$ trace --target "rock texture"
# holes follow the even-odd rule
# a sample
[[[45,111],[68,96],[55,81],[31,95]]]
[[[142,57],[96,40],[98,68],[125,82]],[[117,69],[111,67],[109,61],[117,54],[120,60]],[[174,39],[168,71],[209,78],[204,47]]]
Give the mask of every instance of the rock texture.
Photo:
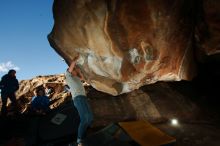
[[[220,53],[220,9],[219,10],[220,5],[220,1],[212,0],[204,0],[197,4],[200,5],[200,9],[198,19],[198,24],[197,22],[195,37],[197,41],[197,44],[200,54],[213,55],[219,53]]]
[[[16,94],[20,107],[20,111],[23,112],[25,111],[28,105],[31,101],[32,97],[35,95],[35,91],[37,87],[46,85],[54,89],[55,92],[53,94],[50,98],[51,101],[53,101],[51,105],[51,109],[58,107],[60,104],[65,103],[65,102],[68,98],[67,99],[68,94],[64,93],[63,94],[64,88],[64,83],[65,85],[64,79],[64,75],[62,74],[60,75],[56,75],[42,76],[38,76],[32,79],[28,80],[24,80],[20,81],[19,85],[20,85],[19,89]]]
[[[48,35],[48,39],[51,45],[65,60],[68,64],[79,52],[81,57],[79,62],[81,69],[86,77],[88,82],[96,89],[113,95],[117,95],[135,90],[144,85],[154,83],[158,81],[171,81],[190,80],[195,76],[196,72],[194,53],[195,39],[196,37],[198,53],[205,52],[204,54],[212,54],[218,52],[219,48],[219,28],[218,24],[219,20],[218,9],[219,2],[212,0],[197,1],[185,0],[170,0],[166,1],[160,0],[123,0],[119,1],[113,0],[55,0],[53,5],[54,25],[52,32]]]

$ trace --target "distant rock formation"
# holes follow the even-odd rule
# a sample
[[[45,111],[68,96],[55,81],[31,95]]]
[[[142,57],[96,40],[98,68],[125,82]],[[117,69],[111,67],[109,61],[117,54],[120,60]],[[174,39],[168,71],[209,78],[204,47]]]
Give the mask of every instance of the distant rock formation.
[[[52,32],[48,35],[48,39],[51,45],[65,60],[68,64],[79,52],[81,56],[79,63],[88,83],[98,90],[113,95],[117,95],[135,90],[144,85],[154,83],[158,81],[171,81],[190,80],[196,75],[195,56],[194,52],[198,53],[197,58],[201,59],[204,54],[214,54],[219,52],[219,45],[220,40],[219,35],[219,11],[220,2],[212,0],[197,1],[185,0],[174,0],[170,1],[156,0],[141,0],[137,1],[131,0],[123,0],[119,1],[113,0],[55,0],[53,5],[54,25]]]
[[[65,84],[64,79],[64,74],[59,74],[61,75],[54,75],[42,76],[38,76],[32,79],[28,80],[24,80],[20,81],[20,87],[16,94],[20,107],[21,112],[24,112],[31,101],[32,97],[35,95],[35,91],[37,87],[46,85],[54,89],[55,92],[53,94],[50,98],[51,101],[53,101],[50,107],[51,107],[51,109],[58,107],[61,104],[65,103],[66,100],[68,100],[67,96],[69,95],[63,92]],[[70,98],[69,100],[71,100]]]

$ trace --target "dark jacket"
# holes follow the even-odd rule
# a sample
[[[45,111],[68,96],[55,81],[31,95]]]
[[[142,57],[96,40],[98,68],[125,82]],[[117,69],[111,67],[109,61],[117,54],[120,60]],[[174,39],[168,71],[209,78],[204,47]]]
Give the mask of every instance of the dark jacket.
[[[19,88],[19,83],[17,79],[15,78],[17,77],[13,77],[8,74],[7,74],[3,76],[0,83],[1,92],[3,93],[12,94],[10,93],[15,93]]]
[[[45,112],[49,110],[50,101],[48,96],[34,96],[33,98],[32,96],[31,106],[33,110],[41,110]]]

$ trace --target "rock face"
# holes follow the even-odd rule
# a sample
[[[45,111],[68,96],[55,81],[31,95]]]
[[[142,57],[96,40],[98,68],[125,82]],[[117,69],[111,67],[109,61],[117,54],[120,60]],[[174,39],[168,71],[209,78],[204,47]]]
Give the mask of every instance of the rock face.
[[[198,3],[202,6],[201,7],[198,19],[198,23],[196,27],[196,30],[195,37],[197,41],[197,44],[200,54],[213,55],[219,53],[220,53],[220,9],[219,10],[220,5],[220,1],[210,0],[203,0],[202,3]]]
[[[71,60],[75,57],[77,53],[80,53],[79,65],[89,83],[95,88],[100,91],[115,95],[129,92],[144,85],[154,83],[158,81],[169,81],[190,80],[196,75],[194,52],[193,44],[196,36],[199,50],[205,48],[207,54],[212,54],[213,50],[219,49],[219,37],[215,32],[219,33],[219,26],[216,25],[219,20],[217,16],[219,2],[206,0],[203,4],[199,1],[183,0],[162,1],[164,0],[141,0],[137,1],[131,0],[123,0],[119,1],[113,0],[55,0],[53,6],[54,20],[54,26],[52,32],[48,35],[48,39],[51,45],[65,60],[69,64]],[[214,37],[204,38],[201,34],[208,31]],[[208,28],[202,24],[208,24]],[[206,23],[204,19],[208,18]]]

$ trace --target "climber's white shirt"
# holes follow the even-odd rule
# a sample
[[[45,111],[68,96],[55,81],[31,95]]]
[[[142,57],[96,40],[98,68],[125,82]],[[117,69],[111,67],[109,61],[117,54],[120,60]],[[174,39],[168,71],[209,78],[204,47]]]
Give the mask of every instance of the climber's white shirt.
[[[86,96],[86,93],[82,83],[79,77],[75,76],[71,76],[73,75],[67,70],[65,75],[66,77],[66,82],[70,88],[70,91],[72,95],[73,100],[76,96],[81,95]]]

